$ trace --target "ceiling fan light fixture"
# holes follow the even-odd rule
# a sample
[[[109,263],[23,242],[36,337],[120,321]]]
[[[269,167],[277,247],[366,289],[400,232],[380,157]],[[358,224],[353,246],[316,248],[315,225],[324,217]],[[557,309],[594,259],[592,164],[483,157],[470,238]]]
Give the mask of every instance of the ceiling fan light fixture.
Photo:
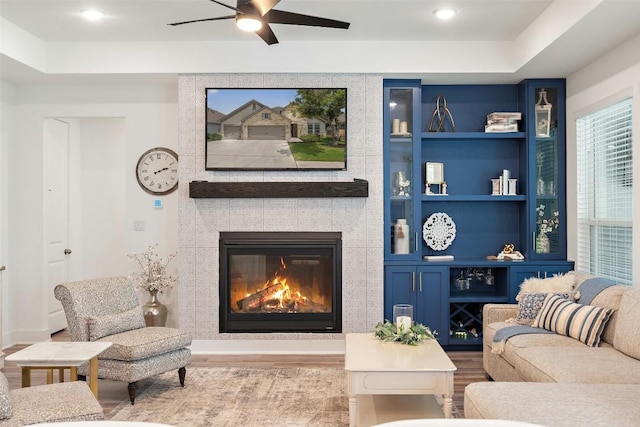
[[[454,9],[448,8],[440,8],[442,9],[437,9],[433,11],[433,13],[438,19],[443,20],[448,20],[454,17],[457,13],[458,12]]]
[[[98,10],[92,9],[85,9],[80,11],[83,17],[90,21],[99,21],[104,18],[104,13]]]
[[[257,15],[244,14],[236,17],[236,23],[239,28],[244,31],[250,32],[254,32],[260,30],[263,24],[261,19]]]

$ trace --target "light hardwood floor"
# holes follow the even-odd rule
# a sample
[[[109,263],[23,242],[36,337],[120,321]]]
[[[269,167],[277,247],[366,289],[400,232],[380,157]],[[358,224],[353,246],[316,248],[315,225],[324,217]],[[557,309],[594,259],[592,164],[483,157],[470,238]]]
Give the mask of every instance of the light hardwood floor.
[[[193,355],[190,367],[344,367],[344,357],[340,355]],[[487,381],[488,379],[482,367],[482,351],[452,351],[447,353],[458,369],[454,375],[454,403],[464,417],[463,404],[463,395],[466,385],[473,382]],[[106,380],[100,380],[98,400],[103,407],[106,415],[123,401],[128,401],[127,383]],[[21,387],[21,369],[11,362],[6,361],[3,371],[8,378],[11,389]],[[44,371],[32,371],[32,385],[46,384],[46,375]],[[68,334],[66,330],[53,335],[52,340],[57,341],[68,341]],[[26,347],[26,345],[15,345],[4,350],[5,355],[9,355]],[[189,382],[189,367],[187,367],[186,381]],[[176,371],[176,382],[178,380]],[[141,384],[141,389],[145,386]]]

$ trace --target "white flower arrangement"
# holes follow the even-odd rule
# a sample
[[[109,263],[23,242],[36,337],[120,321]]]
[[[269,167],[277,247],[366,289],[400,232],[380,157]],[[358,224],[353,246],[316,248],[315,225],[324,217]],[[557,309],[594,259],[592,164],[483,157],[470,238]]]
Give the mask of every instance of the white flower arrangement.
[[[141,268],[141,271],[134,272],[130,276],[131,280],[139,287],[149,292],[156,291],[161,293],[165,290],[171,288],[176,281],[176,278],[168,274],[166,270],[171,260],[177,256],[175,252],[168,255],[166,262],[157,253],[157,244],[148,245],[147,251],[141,253],[127,254],[128,260],[135,260]]]
[[[558,228],[559,224],[559,212],[555,211],[551,217],[545,218],[545,205],[541,204],[536,209],[537,218],[536,219],[536,223],[540,234],[545,234],[550,232]]]

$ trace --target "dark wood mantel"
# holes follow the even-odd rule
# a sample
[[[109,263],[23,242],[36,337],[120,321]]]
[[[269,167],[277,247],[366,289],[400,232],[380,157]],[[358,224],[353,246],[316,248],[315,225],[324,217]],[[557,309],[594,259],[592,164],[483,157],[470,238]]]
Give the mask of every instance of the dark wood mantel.
[[[189,198],[323,198],[346,197],[368,197],[368,181],[355,178],[353,182],[232,182],[191,181],[189,185]]]

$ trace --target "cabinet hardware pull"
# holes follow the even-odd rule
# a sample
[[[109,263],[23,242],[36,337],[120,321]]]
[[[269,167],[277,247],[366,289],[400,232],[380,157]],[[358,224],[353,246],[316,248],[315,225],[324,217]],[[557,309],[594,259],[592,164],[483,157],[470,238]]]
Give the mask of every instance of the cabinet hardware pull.
[[[413,272],[411,273],[412,277],[412,292],[415,292],[415,272]]]
[[[419,277],[419,292],[422,293],[422,272]]]
[[[6,266],[4,265],[0,265],[0,271],[2,271],[6,270]]]
[[[531,248],[534,253],[535,253],[536,247],[536,233],[534,232],[532,232],[532,248]]]

